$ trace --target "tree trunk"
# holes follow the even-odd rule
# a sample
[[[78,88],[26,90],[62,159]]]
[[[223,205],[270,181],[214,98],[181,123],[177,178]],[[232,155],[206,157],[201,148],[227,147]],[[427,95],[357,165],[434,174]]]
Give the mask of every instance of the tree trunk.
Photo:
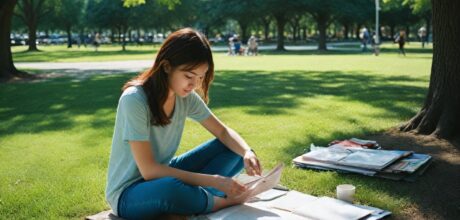
[[[14,8],[18,0],[2,0],[0,3],[0,58],[1,56],[0,63],[0,81],[7,81],[15,76],[20,76],[21,72],[16,69],[13,63],[12,55],[11,50],[11,41],[10,37],[11,25],[11,21],[13,13]]]
[[[405,30],[406,34],[406,42],[409,43],[410,42],[409,38],[410,40],[410,27],[408,24],[405,29],[407,30]]]
[[[28,28],[28,51],[38,51],[38,49],[36,43],[36,33],[38,24],[39,14],[41,9],[42,1],[39,1],[38,5],[36,8],[34,2],[30,0],[23,0],[23,12],[22,10],[23,16],[23,20]]]
[[[69,25],[67,25],[66,30],[68,42],[67,44],[67,48],[72,48],[72,39],[71,30],[71,26]]]
[[[238,23],[240,27],[241,31],[241,35],[240,39],[242,43],[245,43],[246,42],[248,38],[247,35],[248,23],[240,21],[238,21]]]
[[[111,43],[112,45],[115,41],[115,32],[114,28],[111,28],[110,33],[110,37]]]
[[[359,38],[360,33],[360,29],[361,25],[359,24],[357,24],[355,32],[355,38],[356,40],[360,40],[360,36]]]
[[[38,51],[38,49],[36,43],[36,37],[37,25],[37,21],[34,19],[33,21],[32,19],[28,25],[28,37],[29,35],[28,44],[28,51]]]
[[[121,41],[122,45],[122,51],[126,51],[126,36],[127,28],[123,28],[123,27],[121,28],[123,36],[122,39],[122,43]]]
[[[347,40],[350,38],[348,37],[349,31],[349,24],[344,24],[344,31],[343,36],[344,34],[344,39]]]
[[[425,42],[429,43],[427,42],[429,42],[429,38],[431,26],[431,16],[427,16],[425,19],[426,25],[426,34],[425,39],[426,37]]]
[[[302,40],[306,41],[307,37],[307,28],[308,27],[304,26],[302,28]]]
[[[264,18],[263,22],[264,28],[264,40],[267,41],[269,37],[270,27],[270,21],[269,19],[265,20]]]
[[[400,128],[404,131],[414,131],[421,134],[430,134],[442,138],[459,140],[460,132],[460,52],[453,42],[457,42],[460,37],[460,19],[451,19],[459,17],[457,15],[460,10],[460,1],[438,1],[432,0],[433,22],[433,55],[430,82],[428,93],[422,108],[411,120]]]
[[[277,46],[276,50],[283,51],[285,51],[284,44],[284,29],[286,22],[286,18],[285,20],[284,15],[276,15],[275,17],[277,25]]]
[[[318,50],[327,50],[326,41],[326,35],[327,23],[327,19],[326,15],[320,14],[317,16],[315,16],[315,20],[316,19],[319,32],[319,39]]]

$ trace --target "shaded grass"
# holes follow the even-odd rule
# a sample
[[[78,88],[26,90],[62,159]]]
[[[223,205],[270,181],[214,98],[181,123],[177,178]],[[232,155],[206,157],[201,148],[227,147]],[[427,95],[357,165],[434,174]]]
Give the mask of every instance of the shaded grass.
[[[211,93],[210,107],[220,119],[240,133],[257,152],[265,168],[269,169],[279,162],[289,164],[293,157],[302,153],[312,143],[323,145],[334,139],[357,137],[380,132],[398,124],[415,114],[423,100],[428,82],[429,62],[422,58],[409,60],[390,55],[375,57],[359,55],[299,56],[290,54],[255,57],[227,57],[222,54],[215,54],[218,69]],[[121,87],[125,81],[132,77],[134,73],[122,75],[93,76],[81,81],[76,81],[71,78],[59,78],[44,82],[4,84],[0,88],[0,103],[0,215],[6,218],[79,218],[108,208],[104,200],[104,194],[107,166],[116,107]],[[412,206],[421,206],[416,193],[411,191],[411,184],[353,175],[295,169],[288,166],[283,174],[282,183],[290,188],[318,196],[334,196],[336,184],[349,183],[357,186],[357,202],[390,210],[397,216]],[[204,129],[195,123],[188,121],[178,155],[212,137]]]

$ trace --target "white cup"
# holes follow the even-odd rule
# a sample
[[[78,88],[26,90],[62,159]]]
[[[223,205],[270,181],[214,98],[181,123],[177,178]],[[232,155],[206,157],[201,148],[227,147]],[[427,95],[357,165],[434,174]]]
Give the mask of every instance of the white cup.
[[[341,184],[343,185],[338,185],[336,188],[337,199],[348,202],[353,203],[354,196],[356,188],[356,187],[350,184]]]

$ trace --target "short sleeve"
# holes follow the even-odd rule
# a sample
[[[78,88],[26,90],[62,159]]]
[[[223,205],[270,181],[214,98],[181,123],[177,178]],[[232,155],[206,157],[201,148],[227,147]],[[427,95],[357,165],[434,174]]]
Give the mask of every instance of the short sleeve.
[[[119,102],[118,115],[123,122],[122,131],[122,137],[123,141],[149,141],[150,126],[149,117],[148,106],[145,101],[142,100],[142,98],[136,96],[136,94],[129,94],[125,95],[122,95]]]
[[[196,121],[200,122],[206,119],[211,115],[211,111],[210,110],[201,98],[196,92],[192,92],[188,97],[187,114],[188,117]]]

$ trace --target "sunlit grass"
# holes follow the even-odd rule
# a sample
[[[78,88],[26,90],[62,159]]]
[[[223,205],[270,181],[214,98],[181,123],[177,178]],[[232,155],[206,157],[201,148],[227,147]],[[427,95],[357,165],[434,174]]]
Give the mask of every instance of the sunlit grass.
[[[431,62],[431,53],[409,53],[407,57],[398,56],[392,45],[388,45],[388,51],[378,57],[362,53],[342,54],[329,53],[318,55],[308,51],[302,55],[292,52],[254,57],[229,57],[222,53],[214,53],[217,73],[211,92],[210,107],[220,119],[240,133],[257,152],[264,167],[268,169],[280,162],[287,164],[281,183],[293,189],[318,196],[334,196],[336,184],[349,183],[357,186],[357,202],[390,210],[397,215],[410,206],[417,205],[411,197],[411,186],[369,177],[296,169],[289,166],[293,157],[303,153],[312,142],[322,146],[335,139],[362,136],[383,131],[406,120],[418,110],[426,93]],[[37,218],[44,219],[67,218],[77,219],[109,208],[104,199],[105,182],[116,107],[122,84],[136,73],[116,75],[94,76],[78,82],[69,78],[60,78],[42,82],[5,84],[0,86],[0,157],[0,217],[7,219],[24,219]],[[188,120],[178,155],[212,137],[201,126]],[[44,53],[57,53],[63,49],[54,48]],[[131,58],[138,55],[121,54],[120,57]],[[100,48],[109,53],[117,48]],[[152,52],[146,49],[146,56],[151,56]],[[21,59],[30,59],[28,54]],[[96,59],[92,55],[85,58]],[[85,53],[94,53],[88,49]]]
[[[89,43],[86,47],[74,45],[72,48],[68,48],[64,45],[38,45],[39,52],[27,52],[27,46],[16,46],[12,47],[13,57],[15,62],[84,62],[107,61],[130,60],[153,60],[156,53],[161,45],[145,45],[141,46],[135,45],[127,45],[126,51],[122,51],[121,45],[101,45],[97,50]],[[332,50],[325,53],[314,50],[281,52],[271,51],[260,51],[261,55],[330,55],[340,55],[361,56],[363,53],[359,50],[360,46],[359,42],[351,42],[350,44],[333,46],[340,49],[351,49],[349,50]],[[432,44],[427,45],[425,49],[421,49],[420,42],[413,42],[406,45],[408,57],[431,57]],[[397,44],[385,43],[381,46],[383,54],[398,56]],[[216,54],[225,55],[224,51]],[[369,51],[363,54],[370,54],[370,48]]]

